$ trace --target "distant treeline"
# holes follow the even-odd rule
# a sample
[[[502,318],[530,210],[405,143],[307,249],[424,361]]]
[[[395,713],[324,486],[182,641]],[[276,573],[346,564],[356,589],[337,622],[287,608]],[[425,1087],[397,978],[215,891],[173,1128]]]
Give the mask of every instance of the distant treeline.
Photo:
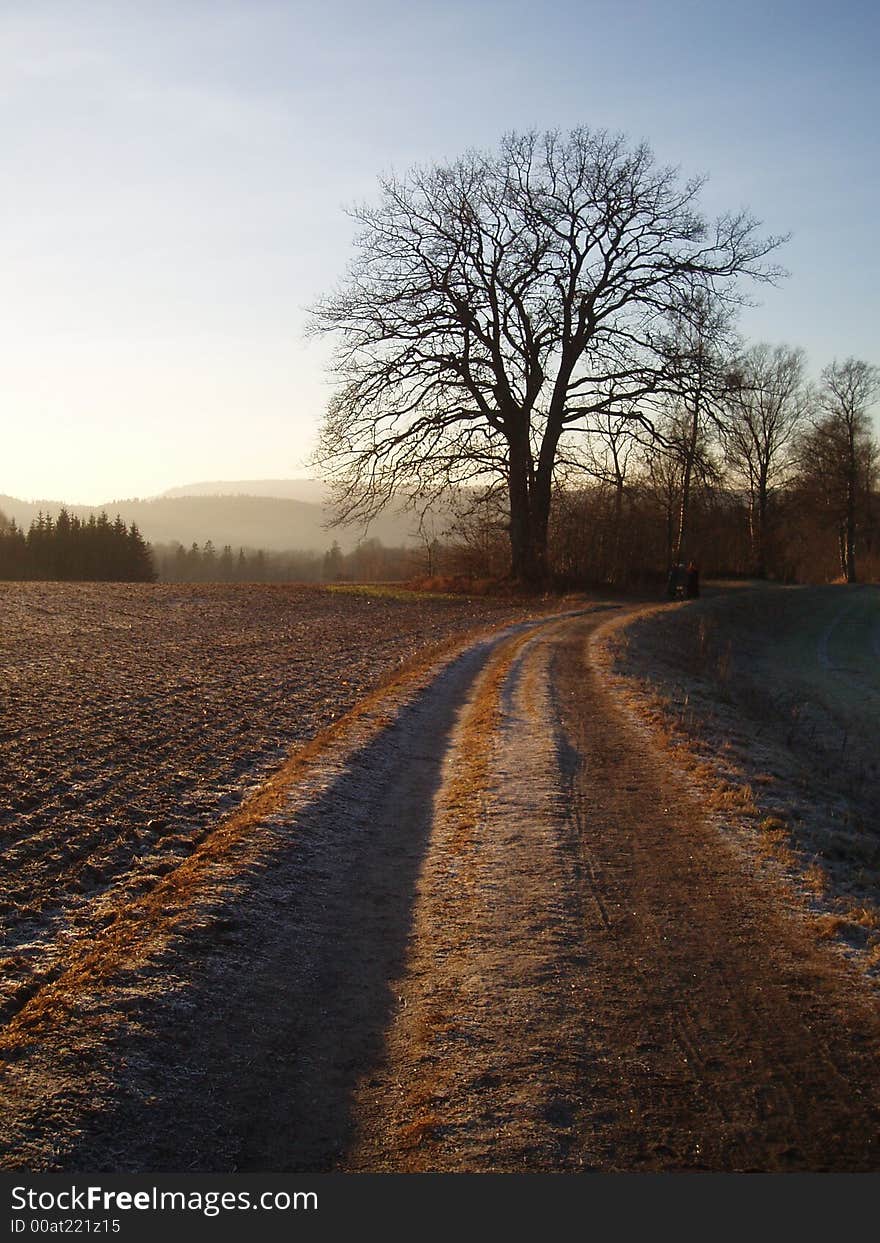
[[[403,547],[386,547],[376,538],[364,540],[354,551],[345,554],[336,541],[323,553],[300,550],[278,552],[225,545],[219,551],[210,539],[201,546],[194,542],[187,548],[178,542],[153,546],[153,554],[159,580],[164,582],[225,583],[272,582],[403,581],[420,572],[424,561],[418,549]]]
[[[7,521],[0,513],[0,580],[113,581],[153,581],[157,578],[151,550],[134,523],[129,527],[118,517],[112,522],[104,512],[85,521],[63,508],[55,518],[41,514],[33,521],[26,534],[14,521]]]
[[[84,521],[62,510],[54,520],[41,514],[26,533],[0,514],[0,579],[42,579],[200,583],[369,582],[458,579],[503,580],[508,568],[507,516],[502,496],[472,493],[440,539],[426,539],[416,546],[388,546],[371,537],[346,553],[336,541],[323,552],[304,550],[275,551],[226,545],[218,549],[213,542],[146,544],[134,523],[128,528],[118,516],[112,524],[105,513]],[[670,452],[638,462],[638,443],[632,443],[628,457],[618,454],[616,476],[596,469],[596,477],[557,493],[548,539],[549,567],[555,585],[631,586],[656,584],[661,592],[680,541],[683,467]],[[755,563],[755,503],[746,489],[729,487],[708,453],[696,465],[689,487],[687,559],[694,558],[705,576],[766,577],[789,582],[825,582],[841,576],[846,550],[840,507],[826,484],[821,488],[804,475],[792,477],[768,493],[760,516],[761,563]],[[870,488],[867,476],[853,495],[853,524],[862,581],[880,581],[880,494]]]
[[[185,548],[180,542],[152,546],[144,540],[135,522],[128,526],[118,516],[112,523],[105,512],[84,520],[62,508],[56,517],[39,513],[26,532],[0,512],[0,580],[101,581],[152,581],[197,583],[402,581],[425,571],[424,551],[408,547],[386,547],[376,538],[368,539],[346,554],[335,541],[324,553],[298,550],[279,552],[225,545],[219,552],[211,540]]]

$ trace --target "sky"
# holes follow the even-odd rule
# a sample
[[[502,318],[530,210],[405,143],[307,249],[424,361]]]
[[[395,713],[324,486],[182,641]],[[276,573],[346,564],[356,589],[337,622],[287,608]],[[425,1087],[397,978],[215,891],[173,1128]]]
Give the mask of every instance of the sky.
[[[97,504],[200,480],[297,477],[312,473],[308,461],[330,389],[327,343],[305,338],[306,309],[340,280],[352,255],[353,228],[345,206],[375,199],[379,174],[457,157],[469,148],[491,148],[507,130],[602,127],[651,144],[659,161],[709,178],[701,202],[709,216],[748,206],[768,233],[793,235],[778,255],[791,276],[777,288],[760,288],[740,324],[748,339],[803,346],[813,375],[831,360],[852,355],[880,364],[876,225],[880,200],[878,43],[880,8],[873,0],[543,0],[324,0],[319,4],[290,0],[0,0],[0,407],[3,430],[0,494]]]

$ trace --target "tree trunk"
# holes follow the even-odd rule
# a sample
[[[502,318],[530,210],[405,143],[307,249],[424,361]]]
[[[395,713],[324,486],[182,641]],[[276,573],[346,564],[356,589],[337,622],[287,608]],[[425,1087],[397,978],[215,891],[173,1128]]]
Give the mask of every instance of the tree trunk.
[[[690,505],[691,475],[692,463],[690,454],[685,462],[678,516],[678,527],[674,552],[674,560],[677,564],[682,560],[685,541],[687,536]]]
[[[766,477],[762,475],[758,485],[756,522],[753,535],[754,571],[756,577],[766,578],[766,537],[768,498],[768,489]]]
[[[550,481],[540,472],[535,476],[532,467],[531,456],[527,444],[511,444],[508,482],[510,517],[511,577],[529,589],[540,589],[547,584],[547,543],[550,503]]]
[[[858,471],[856,450],[853,425],[850,421],[848,450],[849,458],[847,465],[846,492],[845,540],[843,571],[846,583],[856,583],[855,549],[856,509],[858,486]]]
[[[552,491],[552,468],[548,468],[542,460],[533,480],[530,492],[532,523],[532,586],[545,588],[549,577],[548,548],[549,521]]]
[[[844,570],[845,579],[848,584],[857,582],[855,554],[855,524],[854,505],[848,510],[845,534],[845,547]]]
[[[678,529],[674,559],[677,564],[683,560],[685,542],[687,538],[690,513],[691,487],[696,459],[699,433],[700,400],[697,396],[692,411],[688,442],[686,447],[680,500]]]
[[[533,574],[531,559],[533,544],[533,535],[530,492],[529,487],[529,466],[526,454],[511,446],[508,484],[510,521],[509,530],[511,549],[511,576],[516,582],[528,584]]]
[[[612,556],[611,580],[614,585],[619,585],[623,577],[621,573],[621,547],[622,541],[624,485],[618,473],[615,484],[613,511]]]
[[[675,546],[676,496],[668,486],[664,496],[664,503],[666,534],[666,542],[667,562],[670,568],[678,562],[675,552]]]

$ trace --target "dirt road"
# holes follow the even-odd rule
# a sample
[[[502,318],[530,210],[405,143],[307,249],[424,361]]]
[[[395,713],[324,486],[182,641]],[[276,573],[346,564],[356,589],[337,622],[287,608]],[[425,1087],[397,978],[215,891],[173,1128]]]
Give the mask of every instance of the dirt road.
[[[165,970],[175,987],[141,1005],[128,979],[129,1026],[97,1046],[69,1019],[67,1061],[47,1059],[28,1077],[19,1065],[6,1163],[53,1169],[491,1171],[880,1169],[880,1013],[866,987],[838,955],[818,942],[790,901],[713,827],[636,727],[621,714],[590,661],[589,640],[613,605],[519,628],[467,651],[413,697],[375,717],[371,736],[330,749],[270,819],[278,843],[202,935],[182,938]]]

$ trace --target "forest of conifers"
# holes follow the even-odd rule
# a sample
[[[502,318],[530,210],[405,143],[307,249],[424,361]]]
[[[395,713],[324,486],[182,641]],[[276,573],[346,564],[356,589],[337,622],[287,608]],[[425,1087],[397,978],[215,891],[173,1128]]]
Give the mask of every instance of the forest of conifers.
[[[13,522],[5,522],[0,514],[0,580],[116,581],[130,582],[155,580],[156,573],[151,550],[134,523],[128,528],[119,517],[112,524],[105,512],[84,522],[63,508],[55,518],[41,514],[31,525],[26,533]]]

